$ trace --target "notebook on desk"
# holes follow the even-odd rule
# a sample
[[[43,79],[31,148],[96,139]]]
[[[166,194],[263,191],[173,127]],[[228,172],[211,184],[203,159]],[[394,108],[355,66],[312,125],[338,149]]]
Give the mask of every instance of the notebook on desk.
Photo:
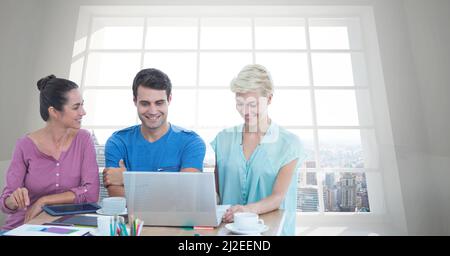
[[[129,214],[144,221],[144,226],[206,226],[215,227],[220,225],[222,217],[226,210],[230,206],[218,206],[216,202],[216,191],[215,186],[214,173],[161,172],[138,172],[128,171],[124,173],[124,181],[125,193]]]

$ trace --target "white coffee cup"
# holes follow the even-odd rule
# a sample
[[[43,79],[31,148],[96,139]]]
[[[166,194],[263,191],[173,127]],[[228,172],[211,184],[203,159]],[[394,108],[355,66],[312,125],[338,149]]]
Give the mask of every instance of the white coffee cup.
[[[112,215],[116,215],[121,214],[125,212],[126,206],[126,199],[123,197],[107,197],[102,200],[102,210],[104,214]]]
[[[259,218],[258,214],[249,212],[237,212],[239,213],[234,213],[234,225],[237,229],[245,231],[255,230],[258,229],[260,225],[264,225],[264,221],[263,220]]]
[[[111,216],[100,216],[98,217],[97,218],[97,227],[98,233],[96,233],[100,236],[110,236],[111,230],[111,225],[113,217]]]

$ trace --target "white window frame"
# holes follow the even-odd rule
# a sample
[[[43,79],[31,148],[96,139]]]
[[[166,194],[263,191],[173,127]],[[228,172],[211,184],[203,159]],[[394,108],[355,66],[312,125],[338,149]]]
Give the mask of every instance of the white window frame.
[[[298,51],[307,53],[310,76],[310,86],[284,87],[277,87],[277,90],[288,89],[311,90],[311,104],[313,115],[313,126],[295,126],[286,128],[305,129],[312,129],[314,134],[316,168],[307,170],[319,174],[329,171],[340,171],[374,173],[379,174],[378,179],[369,182],[369,193],[370,213],[360,213],[324,212],[322,185],[318,184],[320,213],[299,213],[299,219],[308,223],[337,223],[368,223],[390,222],[400,220],[400,226],[404,225],[404,216],[398,177],[398,170],[394,152],[392,133],[387,103],[372,7],[368,6],[81,6],[80,10],[72,61],[74,63],[81,60],[83,62],[81,75],[76,69],[71,69],[70,78],[80,84],[83,90],[87,58],[90,52],[88,48],[90,41],[90,30],[93,17],[144,17],[146,23],[148,17],[243,17],[247,18],[264,17],[300,17],[305,18],[305,32],[307,40],[307,49]],[[363,53],[365,58],[368,80],[368,86],[335,87],[313,87],[311,63],[311,52],[333,52],[328,50],[310,50],[308,35],[308,18],[338,18],[342,17],[358,17],[363,28],[362,35],[363,48],[356,51]],[[337,168],[320,168],[318,129],[373,129],[375,133],[379,163],[377,168],[351,169]],[[317,125],[314,91],[327,89],[340,90],[369,90],[373,105],[377,107],[372,107],[374,126],[330,126],[322,127]],[[112,126],[92,126],[84,128],[91,129],[96,128],[117,129],[122,127]],[[127,89],[131,90],[130,86],[116,87],[109,87],[101,86],[101,89]],[[253,62],[255,59],[255,50],[253,44]],[[229,87],[215,87],[210,89],[221,89]],[[142,54],[149,51],[142,47]],[[342,50],[342,52],[351,52],[355,50]],[[197,86],[190,89],[198,88],[198,73],[197,76]],[[390,194],[389,199],[383,193]],[[144,62],[141,58],[141,67]],[[145,44],[146,34],[143,38]],[[393,192],[398,194],[390,196]],[[396,206],[401,210],[395,210]],[[365,143],[362,139],[363,147]],[[322,180],[318,178],[318,183]]]

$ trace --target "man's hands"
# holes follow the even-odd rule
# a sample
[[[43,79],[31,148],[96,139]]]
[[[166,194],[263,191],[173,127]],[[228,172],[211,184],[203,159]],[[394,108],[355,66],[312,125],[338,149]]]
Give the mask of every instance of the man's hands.
[[[126,168],[122,159],[119,162],[119,168],[105,168],[103,171],[103,183],[105,187],[107,187],[111,185],[122,186],[123,186],[123,172],[125,172]]]

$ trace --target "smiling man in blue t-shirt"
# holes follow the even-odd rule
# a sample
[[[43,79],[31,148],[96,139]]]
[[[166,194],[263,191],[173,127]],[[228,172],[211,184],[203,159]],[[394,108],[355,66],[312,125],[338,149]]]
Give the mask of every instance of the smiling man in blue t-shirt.
[[[167,122],[168,110],[171,100],[171,82],[167,75],[156,69],[144,69],[137,74],[133,82],[133,98],[141,124],[117,131],[107,140],[105,147],[105,155],[106,167],[103,172],[104,182],[110,196],[124,196],[123,178],[122,173],[126,171],[142,171],[195,172],[202,171],[203,161],[206,149],[204,141],[196,133],[171,124]]]

